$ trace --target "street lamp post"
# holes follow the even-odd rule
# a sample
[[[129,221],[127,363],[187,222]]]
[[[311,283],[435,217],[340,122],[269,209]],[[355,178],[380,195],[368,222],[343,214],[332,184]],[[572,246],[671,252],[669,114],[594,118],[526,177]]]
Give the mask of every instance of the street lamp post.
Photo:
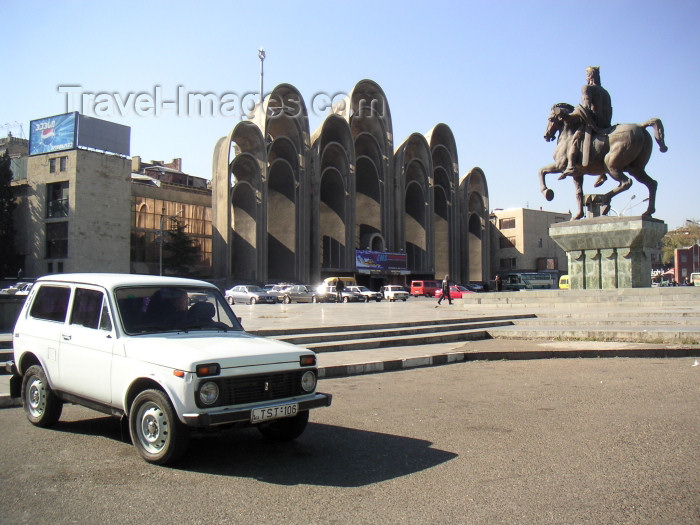
[[[167,219],[171,221],[176,221],[179,215],[184,212],[184,208],[181,208],[177,214],[169,216],[165,216],[165,207],[163,207],[162,212],[160,217],[159,238],[159,275],[162,276],[163,274],[163,255],[164,233],[164,219],[168,218]]]
[[[258,54],[260,61],[260,105],[262,108],[263,98],[263,63],[266,56],[264,49],[260,47]]]

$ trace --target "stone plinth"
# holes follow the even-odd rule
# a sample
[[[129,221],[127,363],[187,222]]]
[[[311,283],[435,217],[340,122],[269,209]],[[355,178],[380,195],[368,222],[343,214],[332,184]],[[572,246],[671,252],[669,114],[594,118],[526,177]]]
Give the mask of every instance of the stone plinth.
[[[570,289],[603,289],[651,287],[651,266],[650,251],[657,248],[660,239],[667,233],[667,226],[663,221],[645,217],[607,217],[606,216],[553,224],[549,229],[550,237],[567,253]]]

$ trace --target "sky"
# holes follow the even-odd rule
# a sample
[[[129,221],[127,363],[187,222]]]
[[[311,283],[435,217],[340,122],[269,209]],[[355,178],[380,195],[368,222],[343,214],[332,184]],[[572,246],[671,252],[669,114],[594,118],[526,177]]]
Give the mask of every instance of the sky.
[[[74,110],[131,127],[131,155],[140,155],[144,161],[182,159],[184,172],[211,179],[213,149],[218,139],[230,132],[246,113],[239,108],[255,100],[260,89],[259,47],[265,50],[263,92],[285,82],[297,87],[308,107],[311,134],[329,113],[313,105],[339,93],[350,93],[359,80],[372,79],[384,90],[392,116],[395,149],[414,132],[426,134],[438,123],[448,124],[456,139],[460,178],[479,166],[487,177],[490,209],[526,207],[564,213],[575,208],[573,182],[550,175],[546,181],[556,194],[550,203],[539,192],[538,170],[552,161],[554,146],[543,138],[551,106],[560,102],[579,104],[587,66],[600,66],[602,84],[612,96],[613,122],[641,123],[654,116],[663,120],[669,152],[661,153],[655,144],[646,172],[659,182],[655,217],[666,221],[670,230],[682,226],[686,219],[700,220],[700,163],[696,161],[700,137],[697,102],[700,77],[700,2],[690,1],[452,1],[236,2],[222,2],[5,2],[3,8],[5,78],[0,99],[0,135],[29,136],[29,121]],[[646,208],[647,189],[637,183],[612,201],[613,210],[639,216]],[[212,93],[220,104],[213,111],[197,112],[177,102],[179,94]],[[585,177],[584,193],[607,191],[615,187],[610,178],[602,188],[593,189],[594,177]]]

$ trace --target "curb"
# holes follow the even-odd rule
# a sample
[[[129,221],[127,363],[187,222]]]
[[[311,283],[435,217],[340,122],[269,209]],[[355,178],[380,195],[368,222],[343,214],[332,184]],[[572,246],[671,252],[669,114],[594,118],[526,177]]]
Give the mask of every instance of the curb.
[[[499,351],[467,352],[455,352],[428,356],[353,364],[332,366],[319,368],[319,379],[339,378],[365,374],[391,372],[423,367],[438,366],[461,362],[491,360],[531,360],[561,358],[667,358],[694,357],[700,357],[700,348],[687,347],[689,348],[653,348],[631,349],[570,350]]]

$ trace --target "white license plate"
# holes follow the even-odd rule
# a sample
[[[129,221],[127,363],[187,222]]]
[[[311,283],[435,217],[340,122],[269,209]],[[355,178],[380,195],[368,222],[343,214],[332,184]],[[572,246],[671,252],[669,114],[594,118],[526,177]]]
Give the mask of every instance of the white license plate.
[[[288,403],[290,404],[285,404],[251,410],[251,422],[254,423],[286,417],[292,417],[296,415],[298,411],[298,403]]]

